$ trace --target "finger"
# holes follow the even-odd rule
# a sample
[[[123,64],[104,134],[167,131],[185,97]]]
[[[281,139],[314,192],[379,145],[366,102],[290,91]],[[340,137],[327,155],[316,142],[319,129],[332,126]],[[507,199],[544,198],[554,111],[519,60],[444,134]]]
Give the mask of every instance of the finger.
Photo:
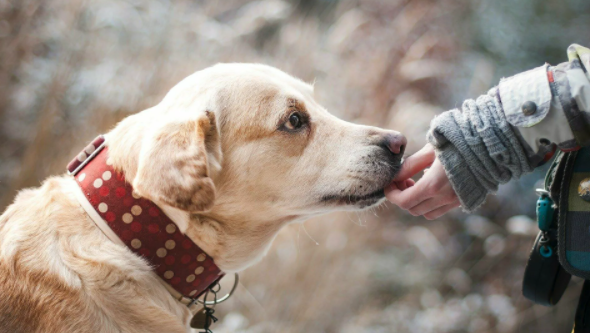
[[[403,191],[410,187],[414,186],[415,182],[413,179],[408,179],[404,181],[399,181],[393,182],[385,189],[385,193],[387,193],[392,190],[399,190]]]
[[[389,201],[403,209],[407,210],[418,205],[431,197],[424,195],[425,192],[422,184],[419,182],[403,191],[397,189],[388,188],[385,192],[386,197]]]
[[[424,215],[425,218],[429,220],[434,220],[439,218],[449,212],[449,211],[454,209],[460,206],[460,204],[456,202],[451,203],[453,204],[448,204],[434,210],[425,214]]]
[[[403,191],[410,187],[414,186],[415,182],[412,178],[402,181],[394,182],[398,189],[402,191]]]
[[[405,159],[399,172],[395,177],[394,180],[404,180],[409,178],[431,165],[435,159],[435,153],[433,148],[430,144],[426,144],[421,150]]]
[[[403,191],[408,188],[407,187],[407,186],[405,181],[400,181],[402,182],[397,182],[397,184],[396,184],[399,190]]]
[[[448,201],[444,200],[444,198],[436,197],[425,200],[417,206],[412,207],[408,209],[409,213],[415,216],[420,216],[435,210],[448,204]]]
[[[391,182],[384,190],[385,194],[386,194],[391,191],[398,190],[402,190],[399,187],[399,182]]]

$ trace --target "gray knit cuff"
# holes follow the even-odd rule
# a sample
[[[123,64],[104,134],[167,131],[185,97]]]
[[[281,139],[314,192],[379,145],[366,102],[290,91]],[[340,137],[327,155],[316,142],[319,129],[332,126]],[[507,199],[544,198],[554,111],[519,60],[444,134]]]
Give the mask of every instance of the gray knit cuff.
[[[445,112],[432,120],[427,140],[433,145],[449,179],[464,209],[468,212],[475,210],[484,202],[487,195],[498,191],[498,185],[520,177],[525,173],[533,170],[523,147],[511,125],[507,122],[497,92],[497,88],[493,88],[486,95],[482,95],[475,100],[468,100],[464,102],[461,109],[456,109]]]
[[[445,172],[461,204],[463,210],[468,213],[473,212],[485,202],[488,192],[484,186],[480,183],[472,172],[467,168],[465,160],[453,145],[448,144],[444,146],[437,148],[436,153],[437,157],[441,162],[445,170]]]

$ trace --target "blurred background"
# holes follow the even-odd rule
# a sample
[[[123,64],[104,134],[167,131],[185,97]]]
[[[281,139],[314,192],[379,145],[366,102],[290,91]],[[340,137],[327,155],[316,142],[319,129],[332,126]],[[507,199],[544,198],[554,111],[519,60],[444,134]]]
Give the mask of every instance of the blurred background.
[[[258,62],[272,65],[314,84],[318,101],[344,120],[399,130],[409,138],[408,154],[423,146],[430,119],[442,111],[460,106],[464,99],[481,95],[503,78],[545,63],[556,64],[567,60],[565,50],[571,42],[590,46],[590,2],[586,0],[299,0],[223,1],[95,0],[0,0],[0,211],[10,203],[19,189],[38,185],[47,175],[62,173],[68,160],[96,135],[112,128],[120,119],[158,103],[174,84],[193,72],[219,62]],[[459,211],[433,222],[407,215],[389,204],[358,214],[337,213],[289,227],[281,232],[264,261],[242,273],[242,282],[235,297],[217,309],[221,319],[214,332],[570,332],[581,283],[574,279],[560,303],[554,308],[535,306],[521,295],[521,279],[536,230],[534,220],[535,184],[545,175],[542,169],[518,181],[505,186],[475,215],[465,215]]]

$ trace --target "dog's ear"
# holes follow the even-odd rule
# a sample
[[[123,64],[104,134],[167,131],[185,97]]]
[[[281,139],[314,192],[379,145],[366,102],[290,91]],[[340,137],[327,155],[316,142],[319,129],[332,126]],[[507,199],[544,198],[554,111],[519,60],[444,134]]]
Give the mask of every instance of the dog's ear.
[[[215,199],[215,187],[210,173],[220,168],[221,151],[217,126],[214,112],[206,111],[196,118],[180,120],[168,120],[155,125],[155,129],[144,137],[138,161],[138,168],[132,184],[135,192],[141,196],[185,211],[194,212],[206,211],[212,207]]]

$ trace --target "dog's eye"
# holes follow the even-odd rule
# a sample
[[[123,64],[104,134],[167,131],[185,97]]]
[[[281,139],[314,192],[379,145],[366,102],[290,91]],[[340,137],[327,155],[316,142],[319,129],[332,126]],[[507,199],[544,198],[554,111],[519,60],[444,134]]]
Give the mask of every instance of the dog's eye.
[[[303,124],[301,115],[297,112],[293,112],[289,117],[288,121],[285,125],[288,129],[293,130],[300,128]]]

